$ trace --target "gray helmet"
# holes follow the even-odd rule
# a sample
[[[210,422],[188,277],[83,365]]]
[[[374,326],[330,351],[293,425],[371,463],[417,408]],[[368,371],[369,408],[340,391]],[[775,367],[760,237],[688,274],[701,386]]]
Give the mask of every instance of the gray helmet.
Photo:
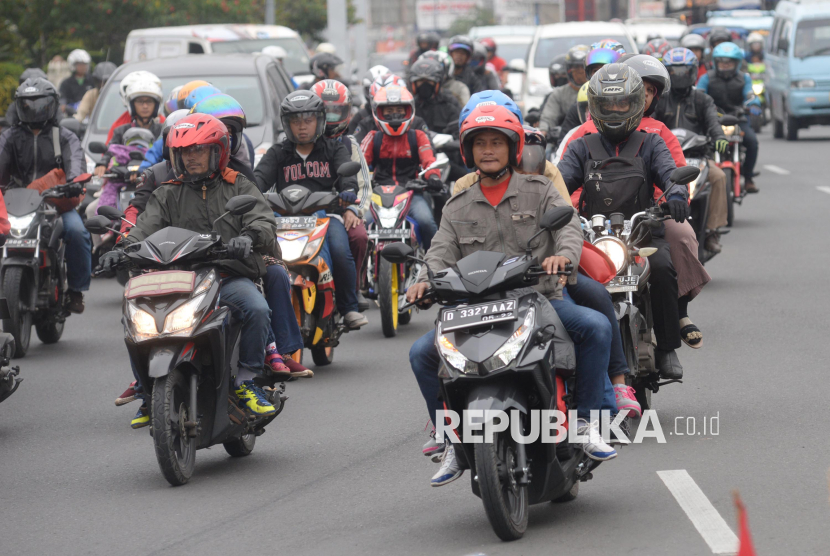
[[[655,110],[660,96],[668,92],[671,86],[671,80],[668,71],[663,63],[652,56],[644,54],[631,55],[625,54],[617,63],[624,63],[636,71],[644,82],[649,82],[656,87],[657,92],[648,109],[644,113],[645,116],[650,116]]]
[[[92,78],[97,88],[101,88],[109,79],[118,67],[113,63],[108,61],[98,63],[92,73]]]
[[[283,128],[289,141],[296,143],[298,142],[291,129],[290,122],[292,118],[299,117],[304,115],[315,116],[317,123],[314,137],[311,142],[314,142],[323,135],[325,128],[326,113],[324,101],[310,90],[297,90],[285,96],[280,106],[280,117]]]
[[[324,79],[329,79],[328,71],[332,69],[336,69],[345,62],[337,55],[326,52],[322,52],[314,55],[310,60],[310,67],[311,71],[317,78]]]
[[[709,44],[712,49],[718,44],[724,42],[732,42],[732,36],[729,30],[724,27],[713,27],[710,32],[708,38]]]
[[[154,143],[156,138],[153,132],[148,129],[137,127],[132,127],[125,132],[122,138],[124,146],[133,146],[147,149]]]
[[[409,80],[410,84],[420,80],[426,80],[431,81],[437,84],[441,84],[444,79],[444,67],[438,60],[429,58],[419,58],[410,68]]]
[[[452,57],[444,51],[429,51],[422,54],[418,59],[433,59],[442,64],[443,74],[442,84],[454,75],[455,66]]]
[[[28,68],[22,72],[19,78],[19,84],[21,84],[30,78],[39,77],[48,80],[47,74],[39,68]]]
[[[15,102],[19,120],[31,128],[42,128],[46,123],[55,119],[57,115],[59,95],[53,84],[43,77],[35,77],[25,80],[18,88],[15,95]]]
[[[553,59],[549,67],[549,79],[552,87],[556,87],[562,85],[567,84],[569,80],[568,69],[566,65],[566,54],[561,54]]]
[[[613,143],[618,143],[628,138],[632,132],[636,130],[642,119],[645,105],[645,93],[643,81],[637,72],[625,64],[613,63],[601,67],[591,78],[587,92],[590,114],[599,132]]]
[[[705,51],[708,45],[706,39],[700,35],[696,33],[690,33],[681,38],[680,45],[681,46],[688,49],[699,49]]]

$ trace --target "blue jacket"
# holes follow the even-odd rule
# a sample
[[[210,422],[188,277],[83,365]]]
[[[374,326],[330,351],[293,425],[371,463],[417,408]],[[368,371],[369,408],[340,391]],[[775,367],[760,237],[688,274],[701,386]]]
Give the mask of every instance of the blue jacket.
[[[146,169],[162,161],[163,159],[163,150],[164,142],[163,137],[159,137],[146,152],[144,161],[139,165],[139,172],[142,172]]]

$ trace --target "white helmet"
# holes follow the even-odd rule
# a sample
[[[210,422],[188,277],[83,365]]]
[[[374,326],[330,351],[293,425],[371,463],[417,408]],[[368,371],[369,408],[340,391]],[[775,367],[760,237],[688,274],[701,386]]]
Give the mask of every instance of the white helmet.
[[[317,45],[315,52],[317,54],[321,53],[325,53],[336,54],[337,50],[333,44],[326,42],[324,42]]]
[[[71,70],[74,72],[77,64],[91,64],[91,58],[89,54],[85,50],[79,49],[75,49],[68,54],[67,61],[70,66]]]
[[[119,87],[120,96],[125,107],[129,108],[129,101],[127,97],[127,88],[132,84],[140,80],[150,80],[154,81],[160,90],[162,86],[160,79],[154,74],[150,72],[141,70],[143,71],[135,71],[128,74],[121,80]]]
[[[262,49],[262,54],[270,56],[278,60],[282,60],[287,57],[287,53],[285,49],[281,47],[274,45],[269,45]]]
[[[133,118],[136,118],[135,104],[135,100],[140,97],[151,97],[155,102],[155,111],[153,112],[152,119],[156,116],[160,105],[162,101],[162,89],[156,80],[145,78],[141,78],[128,85],[126,92],[126,96],[128,103],[130,113]]]

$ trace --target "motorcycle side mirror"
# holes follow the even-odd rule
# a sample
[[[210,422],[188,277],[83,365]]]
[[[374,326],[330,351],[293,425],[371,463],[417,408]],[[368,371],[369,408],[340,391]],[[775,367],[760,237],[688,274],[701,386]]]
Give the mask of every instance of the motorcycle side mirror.
[[[105,144],[100,142],[90,142],[87,146],[88,150],[92,153],[97,154],[102,154],[106,152],[107,148]]]
[[[382,257],[392,263],[397,264],[402,264],[406,263],[408,259],[414,252],[412,248],[404,243],[400,242],[387,244],[381,252]]]
[[[357,175],[361,169],[361,163],[352,161],[343,164],[338,167],[337,172],[338,176],[343,177],[349,177]]]
[[[92,233],[102,235],[110,231],[110,228],[112,224],[110,219],[103,215],[97,215],[87,219],[84,225],[87,230]]]
[[[77,137],[82,138],[84,131],[82,123],[73,117],[68,117],[70,118],[65,118],[60,121],[60,127],[68,130],[75,134]]]
[[[86,183],[93,179],[93,175],[89,173],[85,173],[78,176],[71,181],[74,183]]]
[[[454,140],[453,136],[448,134],[442,134],[438,133],[432,137],[433,145],[439,149],[445,146],[449,143]]]
[[[133,151],[129,153],[129,155],[130,159],[134,161],[144,161],[145,158],[144,155],[139,152],[135,151]]]
[[[570,222],[573,216],[574,212],[572,207],[555,207],[544,213],[540,220],[540,224],[539,225],[543,230],[554,231],[561,229]]]
[[[730,115],[723,115],[720,119],[721,125],[730,126],[734,126],[739,125],[740,121],[737,117]]]
[[[233,197],[226,203],[225,208],[229,213],[239,216],[247,213],[253,210],[256,206],[258,202],[257,198],[251,195],[240,195]]]
[[[101,215],[111,220],[120,220],[125,214],[114,207],[110,206],[99,206],[97,211],[99,215]]]
[[[676,169],[671,173],[670,178],[671,181],[677,184],[686,185],[695,180],[700,175],[700,170],[698,167],[690,166],[684,166]]]

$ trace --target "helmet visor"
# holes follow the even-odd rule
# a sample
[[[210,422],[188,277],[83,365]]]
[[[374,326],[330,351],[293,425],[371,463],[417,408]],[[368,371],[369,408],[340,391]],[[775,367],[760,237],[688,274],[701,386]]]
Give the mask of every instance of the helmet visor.
[[[716,67],[719,72],[729,73],[735,71],[737,67],[737,62],[735,59],[727,58],[716,58],[715,61]]]
[[[521,173],[543,175],[544,173],[546,160],[545,155],[545,147],[540,144],[526,144],[523,150],[520,166]]]
[[[54,116],[56,105],[56,101],[52,96],[46,97],[26,98],[18,99],[18,112],[20,120],[25,123],[31,123],[46,122]]]
[[[594,97],[590,105],[590,109],[592,116],[605,121],[612,122],[621,122],[629,119],[639,113],[643,111],[644,105],[643,97],[639,95],[618,95],[620,96],[600,97]]]
[[[697,76],[694,66],[668,66],[667,69],[671,79],[671,84],[674,89],[684,89],[694,85],[694,81]]]
[[[351,107],[348,105],[340,105],[326,104],[326,120],[327,124],[340,123],[347,119],[350,113]]]
[[[182,181],[197,181],[209,177],[218,170],[219,166],[221,153],[218,145],[197,144],[184,147],[171,148],[172,164],[176,175],[181,177]]]

